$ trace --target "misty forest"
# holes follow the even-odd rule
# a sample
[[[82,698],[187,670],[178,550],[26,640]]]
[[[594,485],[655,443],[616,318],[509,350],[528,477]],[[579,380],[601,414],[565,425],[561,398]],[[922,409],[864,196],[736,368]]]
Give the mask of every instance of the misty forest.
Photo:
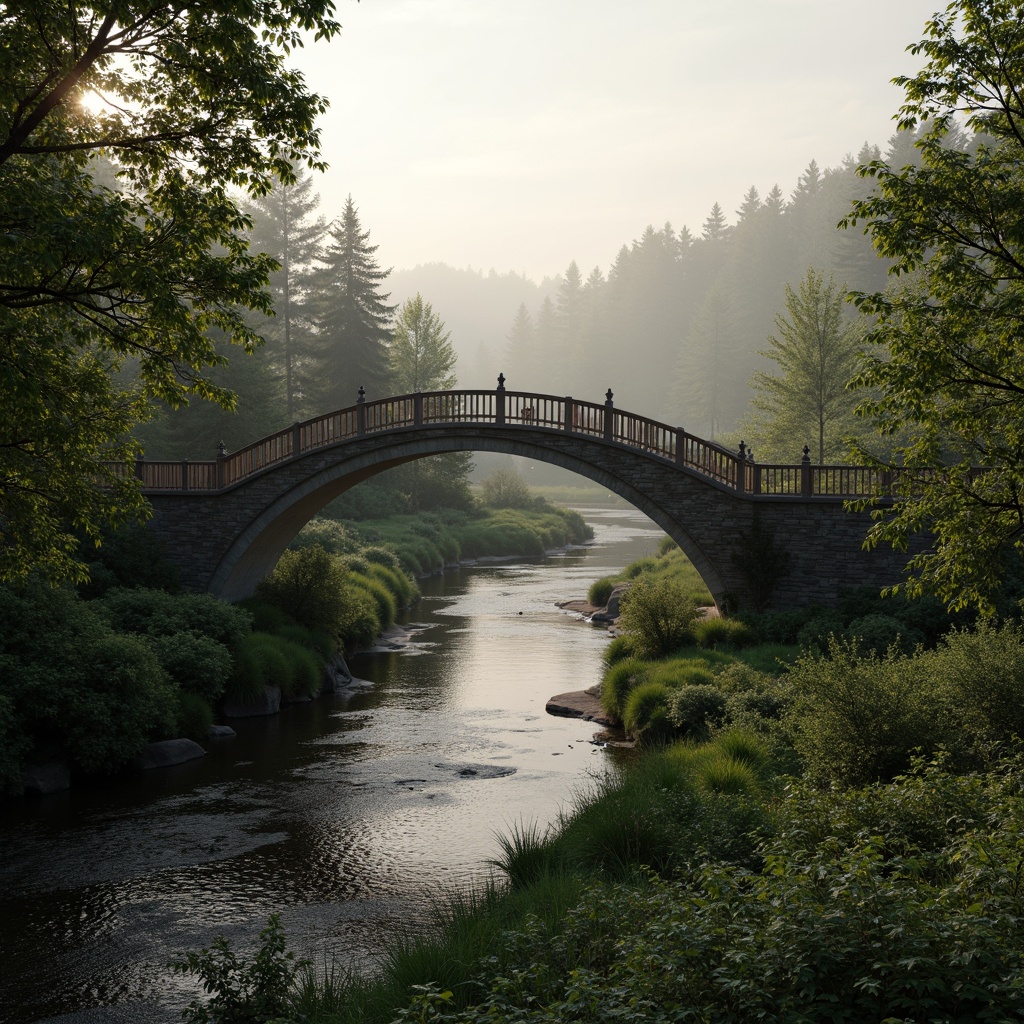
[[[885,150],[865,144],[838,167],[821,169],[813,158],[787,193],[778,184],[737,197],[732,217],[716,202],[699,229],[647,226],[634,240],[622,244],[609,268],[583,271],[572,261],[560,277],[536,282],[521,275],[432,264],[391,272],[350,196],[341,217],[331,224],[322,216],[315,178],[304,174],[295,185],[280,186],[252,208],[252,246],[280,263],[271,280],[276,315],[252,323],[267,343],[252,359],[232,360],[217,378],[239,394],[238,411],[230,416],[204,405],[162,416],[140,432],[150,458],[210,458],[218,440],[234,448],[300,419],[352,404],[361,385],[369,398],[451,386],[438,376],[423,377],[415,389],[388,364],[392,325],[402,302],[418,299],[438,318],[440,334],[450,341],[459,388],[493,388],[500,371],[511,388],[599,401],[611,387],[620,406],[735,447],[742,436],[761,462],[797,462],[806,443],[819,461],[845,461],[848,437],[869,432],[855,417],[856,393],[844,391],[859,344],[855,309],[845,301],[848,291],[872,292],[883,287],[888,266],[861,229],[838,227],[854,199],[867,195],[871,183],[858,175],[857,168],[879,157],[896,166],[915,160],[914,132],[894,134]],[[787,287],[797,303],[810,274],[814,288],[802,301],[832,307],[836,321],[831,328],[844,353],[833,369],[835,396],[821,447],[816,410],[771,402],[770,378],[785,377],[785,365],[771,349],[781,319],[788,322]]]

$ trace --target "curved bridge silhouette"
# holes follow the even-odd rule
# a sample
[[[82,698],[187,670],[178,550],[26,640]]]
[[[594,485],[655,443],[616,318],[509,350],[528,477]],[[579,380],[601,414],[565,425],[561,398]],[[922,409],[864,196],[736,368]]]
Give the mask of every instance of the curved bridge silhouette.
[[[361,387],[356,405],[299,423],[233,453],[209,462],[138,462],[134,469],[154,510],[150,526],[165,542],[168,555],[179,565],[184,586],[235,601],[250,595],[302,527],[332,499],[362,481],[397,465],[447,451],[493,451],[551,463],[592,479],[643,511],[679,544],[703,578],[719,607],[740,608],[770,601],[772,607],[796,607],[813,602],[832,605],[842,590],[860,586],[880,587],[900,580],[906,555],[885,550],[863,551],[868,515],[844,510],[845,499],[885,493],[889,481],[866,467],[811,465],[806,448],[802,464],[757,465],[742,446],[738,454],[676,428],[615,408],[610,389],[603,405],[537,393],[506,391],[501,376],[496,390],[433,391],[367,402]],[[765,546],[785,555],[787,570],[775,579],[765,579]]]

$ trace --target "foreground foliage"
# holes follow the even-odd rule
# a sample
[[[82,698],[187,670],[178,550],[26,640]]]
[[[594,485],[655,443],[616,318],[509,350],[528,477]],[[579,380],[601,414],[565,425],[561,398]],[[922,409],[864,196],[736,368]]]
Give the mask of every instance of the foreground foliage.
[[[1006,566],[1006,554],[1016,564],[1024,553],[1019,498],[1024,481],[1024,379],[1021,374],[1020,340],[1024,319],[1024,248],[1020,212],[1024,198],[1024,4],[1010,0],[955,0],[927,24],[927,38],[910,49],[927,60],[918,75],[896,79],[907,94],[899,116],[901,129],[918,131],[916,162],[900,167],[875,160],[862,166],[862,174],[874,180],[875,193],[855,204],[849,222],[865,224],[879,253],[892,262],[893,281],[887,290],[857,296],[858,307],[876,320],[866,339],[875,347],[855,383],[874,395],[861,409],[897,442],[893,460],[901,502],[879,511],[869,540],[905,548],[914,534],[931,530],[936,540],[912,554],[907,585],[913,593],[936,592],[950,605],[988,608]]]
[[[0,430],[0,580],[21,580],[31,570],[55,580],[84,578],[78,539],[98,540],[102,524],[117,525],[145,513],[136,481],[114,475],[104,462],[132,460],[138,451],[129,429],[147,416],[151,397],[177,406],[195,396],[231,405],[231,394],[211,381],[207,371],[224,359],[214,347],[213,328],[245,351],[259,341],[242,316],[245,309],[270,312],[266,282],[274,261],[248,252],[244,219],[232,195],[265,193],[275,180],[294,180],[293,164],[319,166],[317,117],[327,106],[284,62],[311,35],[331,38],[339,28],[330,3],[234,5],[211,2],[163,5],[141,0],[66,5],[15,0],[0,10],[0,233],[0,401],[5,413]],[[138,369],[130,386],[118,374]]]

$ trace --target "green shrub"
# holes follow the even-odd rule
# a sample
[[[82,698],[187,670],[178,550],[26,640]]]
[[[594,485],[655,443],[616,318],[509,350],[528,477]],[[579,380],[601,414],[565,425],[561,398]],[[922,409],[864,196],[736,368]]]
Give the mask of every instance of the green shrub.
[[[666,741],[672,733],[672,725],[666,712],[670,692],[668,688],[662,684],[654,682],[644,682],[633,688],[629,694],[623,710],[622,719],[625,731],[638,742],[644,745]]]
[[[796,746],[813,778],[846,786],[857,786],[880,780],[889,780],[908,769],[915,749],[931,753],[950,735],[946,710],[934,701],[917,662],[900,655],[861,655],[854,644],[832,641],[828,658],[802,656],[791,669],[788,678],[794,696],[790,711],[794,721]]]
[[[203,741],[207,736],[214,719],[214,712],[208,703],[200,696],[195,693],[180,692],[174,732],[174,737],[185,737],[197,741]]]
[[[188,632],[205,636],[231,649],[252,629],[252,618],[246,610],[205,594],[170,594],[160,590],[144,589],[119,589],[109,591],[102,599],[89,603],[91,607],[104,616],[115,630],[122,633],[135,633],[148,636],[169,636],[177,633]]]
[[[623,597],[621,605],[620,628],[631,636],[637,654],[641,657],[652,659],[665,657],[692,641],[692,626],[697,614],[697,606],[681,584],[670,576],[654,580],[641,576]]]
[[[817,653],[827,653],[832,638],[839,638],[843,636],[844,623],[841,617],[834,613],[830,613],[816,616],[805,623],[796,634],[795,640],[801,647]]]
[[[587,600],[589,604],[595,607],[602,608],[606,606],[609,598],[615,585],[615,581],[608,577],[596,581],[590,585],[587,595]]]
[[[727,704],[726,696],[717,687],[710,685],[684,685],[670,691],[668,696],[666,709],[668,718],[674,728],[687,738],[697,740],[705,739],[713,729],[719,727],[725,719]]]
[[[914,633],[898,619],[888,615],[873,614],[852,621],[843,633],[848,639],[856,640],[860,649],[866,652],[872,652],[880,656],[886,654],[890,648],[909,654],[924,639],[918,634]]]
[[[294,699],[316,696],[322,691],[324,676],[324,661],[313,651],[305,645],[280,637],[277,640],[279,648],[288,660],[290,668],[286,680],[282,682],[282,696]]]
[[[398,609],[395,597],[388,588],[375,577],[356,573],[351,576],[349,582],[349,588],[351,592],[363,592],[371,598],[375,605],[378,624],[377,635],[394,623],[397,617]]]
[[[626,702],[630,693],[636,686],[645,681],[649,670],[648,664],[633,657],[618,662],[605,673],[601,686],[601,700],[604,711],[617,720],[622,720]]]
[[[130,762],[153,736],[166,735],[173,730],[178,706],[178,691],[162,669],[155,655],[143,638],[104,631],[89,637],[75,653],[75,666],[69,667],[67,688],[58,697],[61,707],[59,728],[66,748],[74,764],[89,772],[112,772]]]
[[[320,546],[315,545],[299,550],[285,550],[272,573],[258,584],[256,595],[280,608],[301,624],[312,630],[321,630],[336,636],[345,617],[346,592],[345,587],[347,575],[344,563],[340,557],[330,554]]]
[[[646,556],[631,563],[623,570],[623,575],[626,580],[634,580],[644,574],[652,575],[657,573],[657,570],[662,567],[658,559],[650,556]]]
[[[756,769],[748,762],[734,758],[724,751],[716,750],[696,760],[694,766],[694,776],[699,789],[707,793],[734,796],[754,796],[760,791],[760,781]]]
[[[697,659],[675,658],[653,664],[648,677],[673,689],[688,685],[701,685],[712,686],[716,685],[716,674],[708,663]]]
[[[359,549],[358,536],[336,520],[321,518],[313,518],[299,533],[292,542],[291,548],[300,549],[317,546],[332,554],[345,555],[353,553]]]
[[[238,645],[233,653],[233,668],[225,686],[225,698],[242,703],[247,703],[259,698],[268,682],[266,670],[262,659],[263,645],[261,638],[270,635],[254,631]]]
[[[934,691],[934,699],[948,708],[955,719],[965,752],[977,758],[983,754],[985,746],[993,744],[1007,745],[1013,738],[1024,739],[1024,628],[1009,623],[1000,628],[982,624],[974,631],[954,631],[947,634],[936,649],[917,660]],[[951,738],[947,745],[956,748],[956,741]]]
[[[402,572],[400,560],[394,550],[384,546],[376,545],[363,548],[359,551],[363,559],[369,563],[383,566],[397,572]]]
[[[630,637],[621,635],[613,638],[607,645],[602,655],[602,661],[607,669],[622,661],[633,656],[633,647]]]
[[[297,625],[294,619],[283,609],[277,605],[265,600],[251,597],[238,601],[236,606],[250,615],[252,623],[251,629],[263,632],[279,633],[289,625]]]
[[[366,575],[376,579],[385,586],[394,597],[399,607],[404,608],[410,607],[420,596],[419,589],[414,582],[404,571],[376,563],[370,563]]]
[[[378,614],[378,604],[372,595],[362,588],[352,587],[347,588],[342,622],[340,626],[340,637],[345,651],[372,646],[381,632],[381,626]]]
[[[697,645],[703,648],[716,648],[721,647],[737,649],[748,646],[754,642],[754,634],[745,623],[737,619],[712,616],[697,619],[693,622],[692,633]]]
[[[286,951],[286,939],[277,914],[269,918],[267,927],[261,932],[259,949],[251,963],[240,959],[223,937],[216,938],[211,946],[198,952],[191,952],[173,965],[176,973],[197,976],[210,997],[205,1003],[193,999],[181,1016],[189,1024],[260,1024],[271,1019],[288,1017],[291,1006],[291,992],[297,976],[308,963],[296,960],[293,953]]]
[[[533,506],[533,500],[525,479],[512,468],[504,468],[495,471],[481,482],[481,494],[484,504],[493,509],[524,509]]]
[[[163,668],[174,682],[186,693],[196,696],[211,705],[221,697],[232,671],[232,655],[224,645],[206,636],[189,631],[182,631],[169,636],[157,636],[147,639]]]

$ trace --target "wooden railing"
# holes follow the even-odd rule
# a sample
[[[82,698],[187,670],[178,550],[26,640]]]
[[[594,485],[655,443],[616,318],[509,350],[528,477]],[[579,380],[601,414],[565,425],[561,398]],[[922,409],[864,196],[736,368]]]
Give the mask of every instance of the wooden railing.
[[[892,481],[887,474],[869,467],[812,465],[805,447],[803,462],[791,465],[754,463],[741,443],[739,454],[673,426],[615,409],[610,389],[603,404],[542,394],[507,391],[501,376],[497,390],[456,390],[419,393],[367,402],[361,387],[357,405],[298,423],[230,454],[222,447],[216,461],[153,462],[139,459],[133,470],[147,492],[221,491],[286,461],[329,447],[370,436],[428,426],[476,426],[548,431],[597,438],[685,468],[739,493],[762,496],[853,498],[890,494]],[[129,467],[121,466],[116,471],[127,474]]]

